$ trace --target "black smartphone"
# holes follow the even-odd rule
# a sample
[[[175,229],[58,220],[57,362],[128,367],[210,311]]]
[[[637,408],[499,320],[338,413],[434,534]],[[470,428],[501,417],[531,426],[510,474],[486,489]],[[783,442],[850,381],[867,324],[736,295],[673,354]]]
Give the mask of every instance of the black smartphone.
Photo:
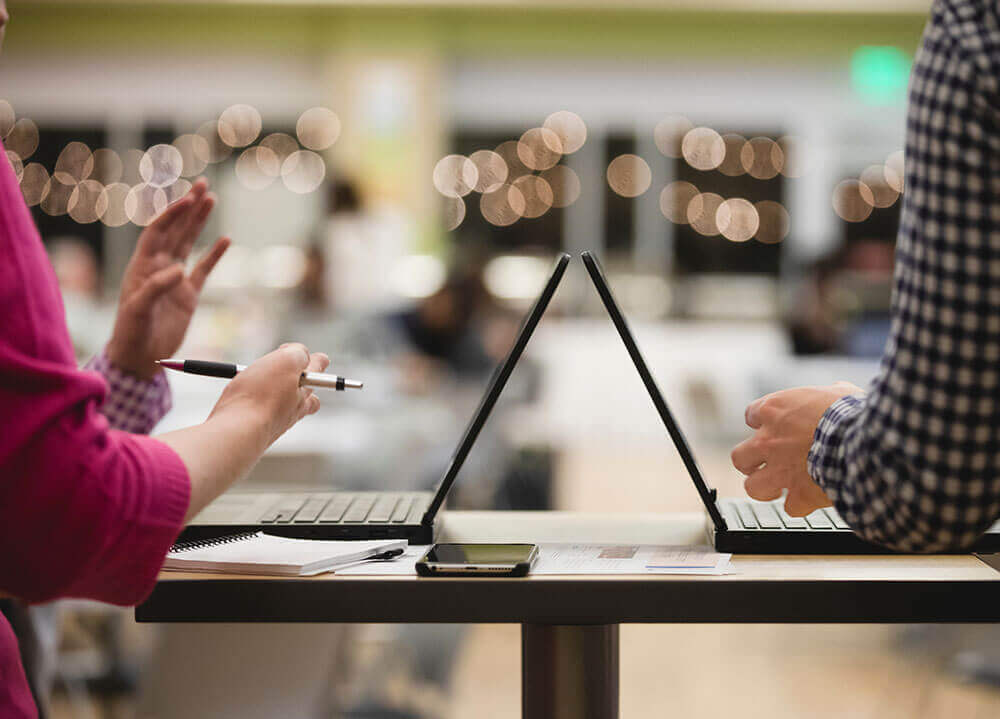
[[[533,544],[479,544],[439,543],[432,546],[428,551],[416,564],[417,573],[422,576],[507,576],[518,577],[527,575],[538,555],[538,547]]]

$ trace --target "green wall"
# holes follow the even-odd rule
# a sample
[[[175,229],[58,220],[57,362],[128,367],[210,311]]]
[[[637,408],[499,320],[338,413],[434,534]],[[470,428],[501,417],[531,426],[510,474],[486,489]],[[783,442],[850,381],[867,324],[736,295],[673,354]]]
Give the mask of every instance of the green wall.
[[[858,45],[894,45],[912,54],[916,47],[926,18],[919,14],[870,14],[662,11],[640,9],[422,8],[279,7],[251,5],[157,4],[37,3],[9,0],[12,21],[7,33],[6,50],[12,53],[29,53],[44,48],[66,51],[112,48],[138,50],[167,48],[287,52],[311,54],[352,47],[367,48],[432,49],[444,56],[506,57],[526,53],[537,56],[672,57],[751,57],[758,59],[845,58]]]

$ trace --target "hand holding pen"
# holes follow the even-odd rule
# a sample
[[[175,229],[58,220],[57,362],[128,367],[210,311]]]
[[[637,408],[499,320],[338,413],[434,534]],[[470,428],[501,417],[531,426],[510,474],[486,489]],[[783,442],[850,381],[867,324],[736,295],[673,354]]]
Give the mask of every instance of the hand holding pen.
[[[214,377],[231,379],[247,367],[237,364],[199,360],[182,360],[164,359],[157,360],[157,364],[167,369],[193,374]],[[333,389],[342,391],[348,388],[360,390],[363,386],[363,382],[346,378],[338,375],[315,372],[302,372],[299,386]]]

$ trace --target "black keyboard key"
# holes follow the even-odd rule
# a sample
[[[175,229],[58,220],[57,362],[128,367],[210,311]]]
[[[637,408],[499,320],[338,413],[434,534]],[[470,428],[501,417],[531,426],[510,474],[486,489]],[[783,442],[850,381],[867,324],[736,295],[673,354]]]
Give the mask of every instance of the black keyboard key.
[[[367,519],[368,523],[388,523],[399,500],[397,496],[385,496],[378,499]]]
[[[352,495],[347,496],[339,496],[334,498],[320,515],[318,521],[321,523],[339,523],[354,499]]]
[[[749,528],[754,529],[758,527],[757,521],[748,503],[746,502],[736,502],[735,506],[741,521],[745,528]]]
[[[404,523],[406,520],[413,502],[413,500],[404,498],[400,501],[392,515],[390,521],[393,523]]]
[[[768,529],[783,529],[784,526],[773,506],[769,504],[754,504],[752,507],[761,528]]]

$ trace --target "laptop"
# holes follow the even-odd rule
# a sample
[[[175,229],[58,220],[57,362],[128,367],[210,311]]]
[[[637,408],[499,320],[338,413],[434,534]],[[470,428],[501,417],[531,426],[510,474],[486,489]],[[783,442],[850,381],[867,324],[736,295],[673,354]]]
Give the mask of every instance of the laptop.
[[[563,276],[570,258],[566,253],[558,257],[548,280],[526,317],[509,353],[493,374],[482,399],[462,437],[435,492],[345,492],[337,491],[309,493],[231,493],[220,496],[195,517],[182,533],[181,541],[202,540],[250,530],[263,530],[270,534],[299,538],[350,539],[400,538],[415,544],[428,544],[434,542],[437,527],[436,518],[468,455]]]
[[[854,533],[833,508],[820,509],[804,517],[793,517],[784,512],[783,501],[761,502],[745,498],[719,500],[716,489],[708,487],[691,449],[650,372],[610,288],[597,258],[591,252],[584,252],[581,257],[607,310],[693,482],[707,514],[706,526],[709,537],[717,551],[750,554],[842,554],[887,553],[892,551],[864,541]],[[983,552],[1000,552],[1000,521],[989,529],[970,551]]]

